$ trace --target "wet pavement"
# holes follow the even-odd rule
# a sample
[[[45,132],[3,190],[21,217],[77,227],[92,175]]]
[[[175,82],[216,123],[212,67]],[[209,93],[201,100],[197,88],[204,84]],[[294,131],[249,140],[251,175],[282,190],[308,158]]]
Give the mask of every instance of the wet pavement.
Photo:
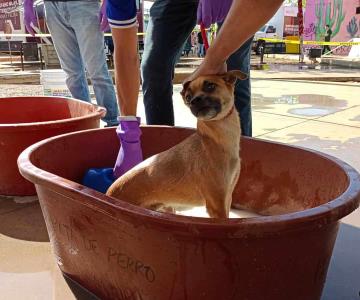
[[[337,66],[322,64],[312,64],[306,56],[305,59],[305,64],[299,64],[298,55],[266,55],[264,59],[265,64],[260,64],[260,56],[251,55],[251,77],[254,79],[280,79],[284,80],[289,79],[293,80],[334,81],[342,82],[351,81],[360,82],[360,66],[352,68],[346,66]],[[40,72],[38,66],[26,67],[23,72],[17,67],[9,65],[7,62],[1,62],[0,56],[0,85],[17,84],[32,84],[36,85],[40,84]],[[195,68],[201,64],[203,58],[191,57],[186,58],[182,57],[175,70],[173,83],[181,83],[194,72]],[[114,70],[110,67],[110,73],[114,78]]]
[[[360,84],[336,84],[266,80],[252,80],[254,137],[306,147],[321,151],[340,158],[360,171]],[[95,299],[62,276],[52,255],[49,240],[39,204],[30,200],[23,203],[17,203],[12,200],[0,197],[0,299]],[[343,219],[331,262],[322,300],[352,300],[359,299],[360,243],[360,209]],[[174,88],[174,103],[177,126],[196,127],[196,120],[184,105],[179,94],[181,86],[177,84]],[[139,114],[144,118],[144,109],[141,100],[139,106]],[[41,88],[35,86],[35,94],[41,93]],[[12,89],[8,87],[7,92],[12,93]]]
[[[266,70],[280,72],[296,72],[305,70],[326,71],[331,71],[353,73],[359,72],[359,69],[342,67],[340,66],[336,66],[321,64],[303,64],[297,63],[287,64],[269,63],[264,69]]]

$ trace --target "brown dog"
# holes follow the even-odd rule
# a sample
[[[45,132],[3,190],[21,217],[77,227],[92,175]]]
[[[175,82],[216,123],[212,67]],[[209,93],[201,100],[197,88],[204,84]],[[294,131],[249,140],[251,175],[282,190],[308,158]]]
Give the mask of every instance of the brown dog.
[[[171,208],[176,208],[205,205],[210,217],[219,218],[229,218],[229,212],[232,201],[232,193],[237,182],[240,172],[239,144],[240,138],[240,123],[238,113],[234,107],[234,85],[237,78],[243,80],[247,76],[239,71],[230,71],[223,75],[203,76],[185,84],[182,94],[185,103],[198,120],[196,133],[172,148],[149,158],[132,169],[115,181],[107,191],[107,195],[151,209],[158,210],[167,210]]]

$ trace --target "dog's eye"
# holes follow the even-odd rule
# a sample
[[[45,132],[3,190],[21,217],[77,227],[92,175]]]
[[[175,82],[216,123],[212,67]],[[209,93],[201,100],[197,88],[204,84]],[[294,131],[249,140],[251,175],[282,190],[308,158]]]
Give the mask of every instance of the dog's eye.
[[[215,90],[216,86],[216,84],[208,81],[205,81],[203,85],[203,91],[209,93],[209,92],[213,92]]]
[[[192,98],[190,94],[186,95],[185,99],[186,101],[186,102],[190,103]]]

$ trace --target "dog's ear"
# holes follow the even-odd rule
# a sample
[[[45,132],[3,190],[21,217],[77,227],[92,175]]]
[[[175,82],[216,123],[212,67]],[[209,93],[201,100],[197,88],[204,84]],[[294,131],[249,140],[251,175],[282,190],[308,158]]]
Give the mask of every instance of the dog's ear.
[[[232,84],[236,84],[235,83],[237,79],[242,80],[244,80],[248,78],[248,75],[238,70],[231,70],[233,71],[228,71],[228,72],[222,75],[221,75],[223,79],[226,83]]]
[[[180,93],[184,98],[185,96],[185,94],[188,87],[191,82],[192,81],[187,81],[183,84],[183,88],[181,92]]]

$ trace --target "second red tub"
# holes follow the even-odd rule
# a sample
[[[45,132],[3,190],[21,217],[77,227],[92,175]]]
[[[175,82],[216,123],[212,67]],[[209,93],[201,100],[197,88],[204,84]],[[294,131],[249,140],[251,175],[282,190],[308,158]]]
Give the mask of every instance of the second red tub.
[[[106,113],[106,109],[85,102],[73,99],[54,97],[45,97],[38,96],[34,97],[23,97],[1,98],[0,103],[0,164],[1,168],[0,177],[0,195],[11,196],[26,196],[35,195],[35,190],[34,185],[23,178],[19,173],[16,162],[19,155],[25,148],[43,139],[65,133],[87,129],[96,128],[100,126],[100,120]],[[47,156],[42,159],[46,160]]]

